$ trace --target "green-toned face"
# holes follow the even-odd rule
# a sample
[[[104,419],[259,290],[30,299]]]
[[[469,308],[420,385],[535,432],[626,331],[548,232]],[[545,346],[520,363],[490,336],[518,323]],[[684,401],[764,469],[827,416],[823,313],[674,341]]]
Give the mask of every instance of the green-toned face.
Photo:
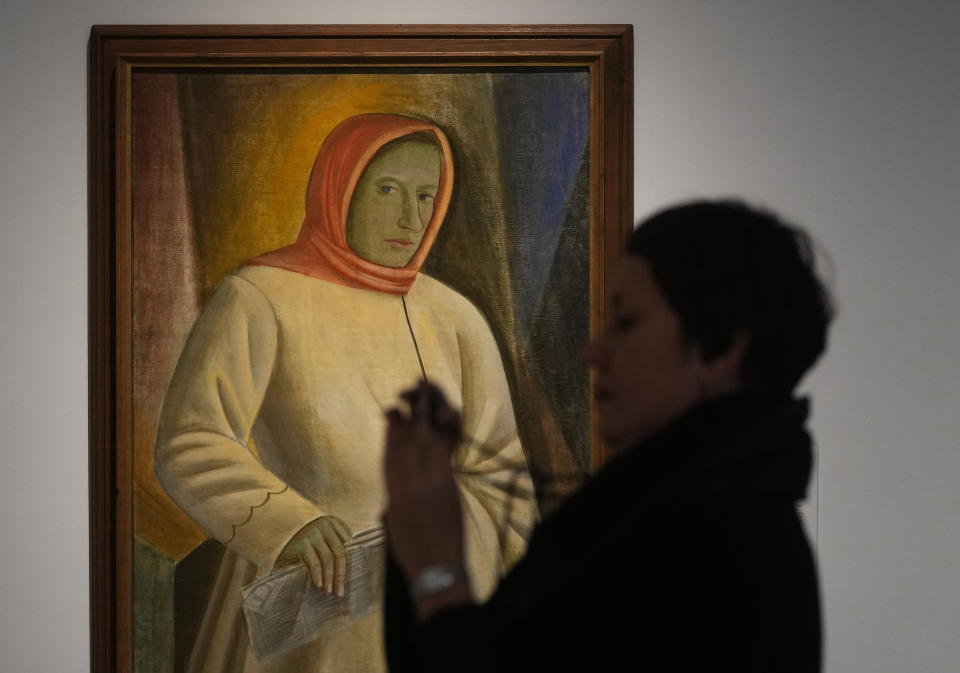
[[[420,140],[400,141],[388,144],[376,154],[361,176],[353,195],[349,209],[346,232],[348,245],[357,255],[382,266],[403,267],[407,265],[419,246],[425,230],[431,219],[440,178],[441,164],[440,150],[434,144]]]

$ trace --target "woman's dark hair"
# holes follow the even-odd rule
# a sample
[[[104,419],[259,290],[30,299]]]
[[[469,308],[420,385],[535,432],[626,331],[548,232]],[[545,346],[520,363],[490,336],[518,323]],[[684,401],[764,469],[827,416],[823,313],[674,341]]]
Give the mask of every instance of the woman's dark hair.
[[[643,222],[627,241],[627,254],[645,259],[667,301],[679,316],[687,338],[698,347],[706,362],[727,351],[737,333],[744,333],[749,340],[739,376],[743,384],[775,392],[790,393],[826,348],[827,326],[833,317],[833,305],[828,292],[814,273],[814,257],[810,237],[798,228],[782,221],[779,217],[737,201],[699,201],[663,210]]]

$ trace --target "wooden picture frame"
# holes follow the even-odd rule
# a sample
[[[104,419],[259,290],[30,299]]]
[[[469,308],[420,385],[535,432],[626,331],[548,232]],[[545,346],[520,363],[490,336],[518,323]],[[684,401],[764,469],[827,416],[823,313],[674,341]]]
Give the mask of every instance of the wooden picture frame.
[[[391,77],[488,78],[515,98],[499,106],[501,127],[523,126],[528,96],[525,77],[547,78],[552,91],[564,90],[567,82],[582,82],[582,107],[586,138],[579,139],[583,160],[567,181],[582,193],[568,186],[566,212],[574,228],[580,221],[583,237],[578,263],[586,274],[568,288],[583,290],[584,304],[572,321],[583,325],[581,337],[598,332],[604,324],[603,296],[626,236],[632,229],[632,27],[620,25],[460,26],[93,26],[89,47],[89,182],[91,658],[93,672],[168,670],[180,660],[144,658],[134,643],[134,547],[142,499],[137,474],[156,409],[143,412],[141,395],[155,396],[170,372],[163,370],[142,394],[143,331],[162,329],[168,314],[143,314],[144,277],[159,285],[173,285],[170,266],[154,252],[176,250],[177,237],[145,241],[147,231],[166,236],[161,225],[170,212],[156,213],[167,175],[179,175],[184,212],[203,206],[223,219],[211,195],[190,180],[199,170],[212,171],[238,189],[235,167],[196,167],[197,157],[215,155],[204,142],[210,128],[241,128],[223,121],[222,110],[282,80],[296,89],[300,78],[374,76],[392,82]],[[473,288],[458,288],[487,314],[504,358],[525,450],[551,436],[538,426],[544,415],[526,399],[520,351],[510,344],[483,288],[499,286],[477,271]],[[529,132],[512,128],[512,142],[502,141],[497,160],[516,172],[551,174],[552,163],[541,164],[529,151],[556,143],[541,119],[544,135],[520,153],[516,146]],[[219,253],[205,257],[207,285],[197,280],[199,306],[208,299],[212,286],[238,258]],[[462,149],[463,176],[492,181],[485,148]],[[528,233],[512,233],[508,243],[498,242],[499,230],[485,235],[489,245],[530,256],[541,240]],[[162,106],[177,117],[181,172],[170,168],[161,138],[173,137]],[[603,463],[604,451],[594,423],[582,428],[589,469]],[[504,194],[528,184],[510,180],[509,169],[500,169],[495,184]],[[591,417],[589,387],[584,373],[581,406]],[[540,322],[539,331],[561,325],[555,305],[552,319]],[[519,205],[536,200],[537,195],[526,192],[512,196]],[[475,131],[452,128],[451,138],[462,140]],[[303,113],[286,109],[280,116],[287,123]],[[454,253],[462,244],[449,237],[443,244]],[[441,100],[433,117],[456,104]],[[148,210],[153,228],[141,226],[139,219]],[[207,107],[216,99],[220,117]],[[552,187],[541,180],[539,195]],[[551,271],[547,283],[563,271]],[[540,101],[541,111],[554,109]]]

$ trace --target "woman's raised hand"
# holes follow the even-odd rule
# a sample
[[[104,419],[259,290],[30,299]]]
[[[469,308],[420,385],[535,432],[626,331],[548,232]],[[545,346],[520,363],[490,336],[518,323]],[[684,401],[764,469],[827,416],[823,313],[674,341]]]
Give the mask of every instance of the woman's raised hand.
[[[439,389],[422,382],[419,387],[400,395],[409,405],[409,414],[394,408],[387,413],[388,423],[384,465],[389,502],[385,518],[390,546],[395,558],[409,581],[413,583],[424,568],[436,565],[463,566],[463,527],[460,501],[451,466],[451,456],[460,439],[460,416],[448,404]]]

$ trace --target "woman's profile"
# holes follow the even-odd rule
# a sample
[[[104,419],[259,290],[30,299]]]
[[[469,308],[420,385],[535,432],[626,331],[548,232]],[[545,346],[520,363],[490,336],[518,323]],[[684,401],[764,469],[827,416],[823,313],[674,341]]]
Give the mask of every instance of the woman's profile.
[[[304,561],[315,583],[331,593],[342,593],[344,577],[341,555],[350,533],[378,524],[386,502],[381,469],[386,410],[415,380],[427,378],[463,411],[463,432],[476,443],[460,447],[458,486],[465,513],[468,562],[479,599],[490,592],[500,572],[522,554],[536,511],[500,354],[486,321],[468,299],[420,271],[443,220],[452,192],[453,160],[446,136],[432,123],[397,115],[371,114],[347,118],[330,133],[321,145],[308,183],[305,216],[296,243],[255,258],[223,280],[190,333],[166,396],[157,436],[156,470],[159,480],[181,508],[227,548],[191,657],[191,671],[375,671],[384,668],[379,612],[265,665],[258,664],[249,648],[240,607],[240,587],[279,566]]]

